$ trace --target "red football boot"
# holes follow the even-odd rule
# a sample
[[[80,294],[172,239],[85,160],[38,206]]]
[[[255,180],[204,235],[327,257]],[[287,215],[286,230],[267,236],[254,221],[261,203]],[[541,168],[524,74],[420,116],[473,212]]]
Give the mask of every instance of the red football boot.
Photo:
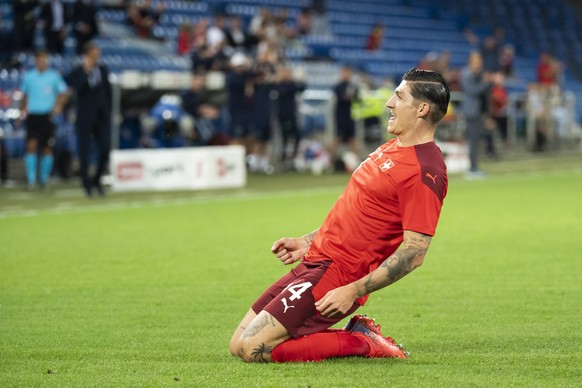
[[[360,335],[364,337],[370,346],[370,351],[367,357],[372,358],[407,358],[408,355],[392,338],[383,336],[380,331],[380,325],[376,325],[373,319],[371,319],[366,316],[354,315],[346,325],[345,329],[356,335]]]

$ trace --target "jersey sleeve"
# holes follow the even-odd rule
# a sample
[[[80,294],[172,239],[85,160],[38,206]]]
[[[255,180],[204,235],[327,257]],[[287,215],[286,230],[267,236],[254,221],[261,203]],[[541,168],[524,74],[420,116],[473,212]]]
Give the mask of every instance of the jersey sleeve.
[[[401,187],[398,192],[402,221],[403,230],[408,230],[432,236],[435,234],[436,228],[442,207],[442,201],[432,189],[417,174],[401,183]]]
[[[55,73],[55,86],[57,94],[62,94],[66,92],[67,90],[67,85],[63,78],[59,73]]]

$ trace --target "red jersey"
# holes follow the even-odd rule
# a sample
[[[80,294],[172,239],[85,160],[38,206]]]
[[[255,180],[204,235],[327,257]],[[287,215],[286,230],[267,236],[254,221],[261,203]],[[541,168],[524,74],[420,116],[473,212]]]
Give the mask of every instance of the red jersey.
[[[306,256],[304,261],[332,260],[335,265],[338,279],[331,289],[347,284],[363,277],[373,271],[398,249],[403,240],[404,229],[428,235],[434,235],[448,185],[446,166],[440,149],[432,142],[406,147],[398,146],[398,139],[392,139],[375,150],[354,172],[345,190],[336,202],[316,235]],[[357,300],[362,306],[365,302],[366,296]]]

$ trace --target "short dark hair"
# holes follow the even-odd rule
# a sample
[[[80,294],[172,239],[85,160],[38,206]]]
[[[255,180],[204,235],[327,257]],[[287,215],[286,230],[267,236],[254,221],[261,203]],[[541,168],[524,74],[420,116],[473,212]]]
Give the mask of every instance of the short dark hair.
[[[87,54],[88,53],[92,50],[98,48],[98,47],[93,41],[89,41],[85,43],[84,43],[82,47],[82,50],[83,54]]]
[[[410,90],[411,94],[415,99],[427,102],[431,105],[431,111],[430,118],[433,123],[438,123],[446,114],[450,99],[450,91],[446,81],[440,73],[433,71],[413,68],[404,74],[403,79],[410,84]]]
[[[40,56],[49,56],[49,54],[48,50],[44,48],[41,48],[35,51],[35,57],[38,58]]]

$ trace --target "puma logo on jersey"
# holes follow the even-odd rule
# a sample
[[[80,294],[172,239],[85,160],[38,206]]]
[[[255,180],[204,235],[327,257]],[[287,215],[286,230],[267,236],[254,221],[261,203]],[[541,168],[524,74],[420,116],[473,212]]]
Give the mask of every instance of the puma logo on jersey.
[[[284,306],[284,313],[286,313],[286,311],[290,308],[294,308],[296,307],[292,305],[288,305],[287,302],[286,298],[282,298],[281,300]]]
[[[426,175],[429,178],[433,181],[433,184],[436,184],[436,179],[438,175],[436,175],[432,176],[431,174],[427,172]]]

